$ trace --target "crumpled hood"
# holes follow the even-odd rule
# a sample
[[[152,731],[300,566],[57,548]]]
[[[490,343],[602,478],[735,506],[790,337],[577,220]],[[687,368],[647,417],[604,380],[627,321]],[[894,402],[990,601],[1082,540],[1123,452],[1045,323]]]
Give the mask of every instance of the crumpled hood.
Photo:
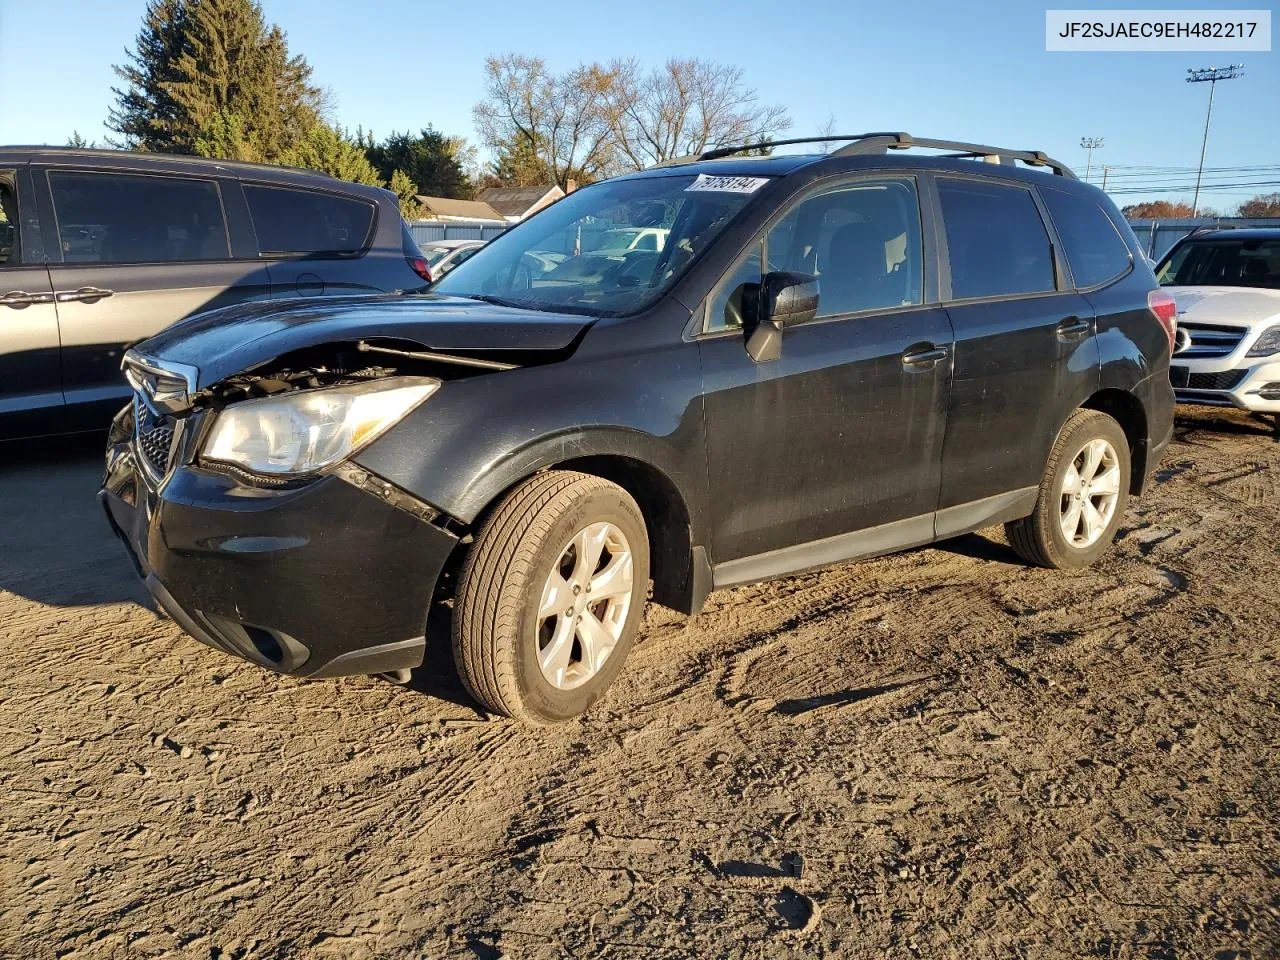
[[[1163,288],[1176,300],[1178,322],[1199,322],[1243,326],[1251,326],[1266,322],[1280,321],[1280,290],[1224,286],[1172,286]]]
[[[595,318],[551,313],[493,305],[476,300],[429,294],[390,294],[329,298],[305,298],[247,303],[199,314],[173,324],[155,336],[134,346],[134,351],[161,363],[180,364],[197,370],[196,390],[287,353],[326,343],[367,339],[405,340],[430,350],[461,352],[483,358],[486,351],[565,350]]]

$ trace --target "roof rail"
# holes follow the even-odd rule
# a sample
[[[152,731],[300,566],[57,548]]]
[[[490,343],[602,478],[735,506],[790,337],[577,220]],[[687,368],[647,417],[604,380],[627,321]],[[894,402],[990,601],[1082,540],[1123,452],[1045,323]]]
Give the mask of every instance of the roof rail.
[[[905,132],[873,132],[853,135],[832,135],[767,141],[734,147],[724,147],[702,153],[697,160],[717,159],[746,151],[796,144],[850,141],[830,155],[837,157],[846,156],[884,154],[890,149],[897,150],[924,148],[954,151],[948,156],[960,158],[997,157],[1002,164],[1019,161],[1032,166],[1049,167],[1055,175],[1076,179],[1074,174],[1065,164],[1048,157],[1043,151],[1025,151],[957,141],[917,138]]]
[[[69,155],[106,158],[135,157],[167,162],[189,163],[221,166],[251,170],[278,171],[301,173],[324,178],[337,179],[325,171],[296,166],[181,154],[174,154],[141,150],[117,149],[92,147],[87,148],[46,145],[0,145],[0,151],[28,153],[38,155]]]

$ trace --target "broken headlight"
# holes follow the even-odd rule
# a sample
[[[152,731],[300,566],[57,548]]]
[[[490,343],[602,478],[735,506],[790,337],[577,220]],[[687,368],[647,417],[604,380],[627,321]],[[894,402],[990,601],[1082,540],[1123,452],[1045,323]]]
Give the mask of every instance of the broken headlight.
[[[255,473],[279,476],[314,473],[345,459],[400,420],[439,388],[440,381],[427,378],[395,377],[356,385],[299,391],[236,403],[220,410],[203,446],[202,459],[232,464]]]

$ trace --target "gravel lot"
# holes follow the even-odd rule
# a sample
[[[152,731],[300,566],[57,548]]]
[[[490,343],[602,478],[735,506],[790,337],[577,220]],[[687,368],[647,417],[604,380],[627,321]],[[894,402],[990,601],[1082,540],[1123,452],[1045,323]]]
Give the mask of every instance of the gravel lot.
[[[1118,546],[1096,568],[1070,577],[1019,566],[996,530],[906,554],[713,595],[707,613],[689,620],[654,609],[622,681],[585,720],[537,731],[479,716],[460,689],[440,643],[409,689],[371,678],[303,683],[277,677],[208,650],[150,611],[95,502],[99,443],[0,454],[0,955],[7,957],[697,957],[1280,957],[1280,715],[1278,711],[1280,448],[1267,429],[1237,413],[1187,410],[1149,496],[1131,506]]]

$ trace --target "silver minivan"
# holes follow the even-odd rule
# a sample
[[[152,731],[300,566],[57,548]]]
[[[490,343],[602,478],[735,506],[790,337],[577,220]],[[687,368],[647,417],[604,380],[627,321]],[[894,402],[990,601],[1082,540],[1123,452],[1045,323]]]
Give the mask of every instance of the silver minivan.
[[[37,147],[0,147],[0,440],[103,428],[130,394],[119,367],[125,347],[193,314],[241,302],[419,289],[430,279],[429,269],[401,219],[395,195],[379,188],[348,183],[311,170],[146,153]]]

